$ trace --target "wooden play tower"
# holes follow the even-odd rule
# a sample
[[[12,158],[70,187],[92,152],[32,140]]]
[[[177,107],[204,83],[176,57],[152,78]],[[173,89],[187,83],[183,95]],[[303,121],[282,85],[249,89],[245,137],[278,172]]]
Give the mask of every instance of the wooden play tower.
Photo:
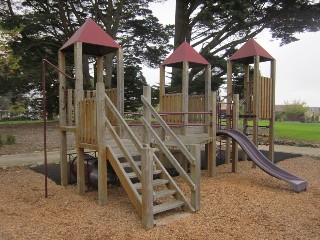
[[[85,190],[84,161],[84,149],[92,149],[96,150],[104,144],[103,148],[105,149],[105,136],[101,135],[101,131],[97,131],[99,128],[97,119],[100,114],[105,114],[98,111],[94,98],[101,93],[94,91],[85,91],[83,88],[83,54],[89,55],[96,58],[97,64],[97,84],[104,88],[103,78],[104,64],[104,55],[111,53],[115,53],[117,58],[117,89],[103,90],[103,94],[105,92],[112,98],[120,113],[123,113],[123,59],[122,50],[116,42],[92,20],[88,19],[63,46],[59,49],[59,69],[64,73],[66,69],[66,54],[70,52],[74,54],[75,89],[69,89],[66,80],[65,75],[59,73],[59,80],[60,84],[59,93],[59,104],[61,143],[60,152],[61,174],[61,184],[65,186],[68,182],[67,163],[67,131],[75,132],[76,138],[77,170],[77,189],[80,194],[84,194]],[[100,169],[106,169],[106,162],[105,151],[98,151],[99,165]],[[99,200],[101,204],[105,204],[105,189],[101,189]],[[99,176],[106,180],[106,175],[103,171]],[[101,184],[99,187],[106,187]],[[109,114],[110,118],[113,118],[110,113]],[[94,115],[94,119],[89,118]]]
[[[244,83],[243,87],[244,91],[244,98],[241,99],[242,105],[242,112],[239,116],[243,118],[243,134],[249,136],[250,134],[253,143],[258,146],[262,128],[268,129],[268,134],[263,134],[268,140],[264,143],[269,146],[269,160],[274,162],[274,132],[275,110],[275,88],[276,66],[276,60],[253,39],[249,39],[243,46],[230,57],[227,63],[227,130],[232,128],[231,108],[233,100],[234,86],[232,67],[234,63],[242,64],[244,68]],[[270,77],[265,77],[261,76],[259,67],[261,62],[270,62]],[[259,125],[260,120],[268,121],[268,125]],[[227,140],[227,153],[230,152],[230,140]],[[250,65],[253,65],[253,76],[250,76]],[[230,154],[227,154],[227,162],[230,162]],[[237,122],[232,125],[237,125]],[[233,144],[237,144],[234,141]]]
[[[215,141],[216,135],[215,116],[216,114],[215,109],[216,93],[211,91],[211,66],[197,51],[192,48],[188,42],[184,42],[160,65],[160,112],[164,115],[163,117],[167,124],[179,127],[182,129],[180,138],[186,143],[205,145],[206,149],[207,166],[209,170],[209,175],[212,176],[215,174],[216,158],[216,146]],[[165,84],[165,68],[168,67],[182,69],[182,76],[181,83],[182,89],[181,93],[166,93]],[[194,68],[195,67],[204,68],[205,81],[204,82],[204,94],[192,95],[189,92],[189,69]]]

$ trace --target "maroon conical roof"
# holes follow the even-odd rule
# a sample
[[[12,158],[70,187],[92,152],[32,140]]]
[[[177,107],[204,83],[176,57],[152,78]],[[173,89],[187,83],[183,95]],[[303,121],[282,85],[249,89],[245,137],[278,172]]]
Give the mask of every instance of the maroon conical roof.
[[[62,51],[73,51],[73,44],[77,42],[83,42],[83,53],[90,55],[101,56],[111,52],[113,52],[120,48],[120,47],[101,27],[90,18],[73,34],[73,36],[59,49]]]
[[[163,63],[162,65],[165,66],[173,67],[178,68],[182,68],[183,66],[183,62],[185,61],[189,62],[189,66],[190,68],[202,66],[210,64],[199,54],[199,53],[190,46],[190,44],[185,41],[185,42],[180,45]]]
[[[239,63],[248,64],[254,63],[254,56],[260,56],[260,62],[269,61],[274,59],[267,51],[258,44],[255,40],[251,38],[238,50],[229,58],[230,61],[239,62]]]

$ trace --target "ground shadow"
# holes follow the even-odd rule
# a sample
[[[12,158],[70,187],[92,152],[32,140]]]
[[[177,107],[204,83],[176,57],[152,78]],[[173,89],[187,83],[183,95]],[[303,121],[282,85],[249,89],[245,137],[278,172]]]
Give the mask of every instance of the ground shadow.
[[[56,184],[60,184],[60,165],[58,164],[52,164],[48,165],[48,178],[55,182]],[[296,154],[280,152],[275,152],[275,163],[288,159],[303,156],[300,154]],[[225,155],[224,151],[217,151],[217,166],[224,164],[225,160]],[[31,167],[31,169],[38,173],[44,174],[45,170],[44,165],[36,165],[38,166]],[[71,184],[76,183],[76,179],[72,173],[71,175],[69,163],[68,166],[68,180],[69,184]],[[201,169],[205,169],[206,168],[205,155],[205,151],[201,151]],[[176,176],[177,172],[176,171],[172,169],[168,169],[168,171],[172,176]],[[261,151],[266,157],[268,156],[268,152],[266,151]],[[239,160],[243,160],[241,158],[242,154],[239,154]]]

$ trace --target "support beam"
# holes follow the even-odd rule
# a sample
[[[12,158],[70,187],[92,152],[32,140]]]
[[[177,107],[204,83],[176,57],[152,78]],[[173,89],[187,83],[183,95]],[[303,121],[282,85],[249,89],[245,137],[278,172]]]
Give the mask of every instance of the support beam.
[[[232,113],[233,119],[233,130],[238,130],[238,126],[239,106],[239,94],[234,94],[233,97],[233,115]],[[235,174],[238,170],[238,144],[233,138],[232,143],[232,172],[235,172]]]
[[[191,145],[190,148],[191,153],[194,157],[195,159],[194,164],[190,164],[190,176],[193,182],[194,182],[195,188],[194,190],[191,190],[191,204],[195,210],[195,211],[199,211],[200,209],[200,187],[201,167],[201,160],[200,145]]]
[[[258,133],[259,111],[259,107],[260,87],[260,72],[259,68],[260,58],[258,55],[254,57],[254,70],[253,89],[253,116],[254,114],[253,123],[253,142],[257,147],[258,145]]]
[[[164,110],[164,98],[163,100],[165,93],[165,66],[161,65],[160,66],[160,90],[159,88],[160,94],[159,93],[160,97],[160,100],[159,98],[160,106],[160,112],[163,112]]]
[[[80,103],[83,98],[83,77],[82,54],[82,43],[77,41],[74,45],[74,51],[75,73],[76,78],[75,87],[75,114],[76,136],[76,142],[77,164],[77,190],[79,194],[84,194],[85,192],[85,185],[84,164],[84,149],[80,147],[80,130],[81,132],[80,123],[81,119],[80,112]]]
[[[122,117],[123,115],[124,117],[124,70],[123,55],[123,51],[120,47],[117,51],[117,108]],[[117,124],[118,129],[117,130],[120,137],[123,137],[124,133],[124,129],[123,131],[122,126],[119,121]]]
[[[182,81],[182,112],[188,112],[188,100],[189,82],[189,63],[186,61],[183,62]],[[188,124],[188,114],[183,114],[183,124]],[[183,135],[186,135],[187,133],[187,126],[184,126],[183,129]]]
[[[105,205],[107,202],[107,171],[106,148],[106,136],[105,113],[105,86],[103,82],[99,81],[96,86],[97,118],[97,131],[98,153],[98,200],[100,205]],[[100,74],[98,71],[98,76],[101,75],[98,79],[102,78],[102,71]]]
[[[213,177],[217,173],[216,164],[216,120],[216,92],[212,92],[211,95],[211,112],[212,112],[210,120],[211,124],[209,128],[209,136],[210,136],[212,140],[208,145],[208,157],[207,155],[208,163],[208,171],[209,177]]]
[[[68,183],[67,159],[67,132],[60,129],[60,167],[61,185],[65,187]],[[59,119],[60,127],[68,125],[67,124],[66,101],[66,79],[65,75],[60,72],[59,73],[59,114],[60,118]],[[59,51],[58,56],[58,67],[60,71],[65,72],[65,53],[61,51]]]
[[[260,84],[260,72],[259,68],[260,58],[258,55],[254,57],[254,69],[253,88],[253,116],[254,114],[253,121],[253,141],[254,145],[258,147],[258,137],[259,131],[258,133],[259,115],[259,110]],[[252,162],[252,167],[256,167],[257,166],[253,163]]]
[[[143,89],[143,94],[144,96],[151,105],[151,87],[149,86],[144,86]],[[150,146],[151,139],[149,131],[148,131],[145,129],[143,137],[143,141],[146,146]],[[151,121],[151,113],[148,108],[144,105],[143,106],[143,115],[146,120],[150,123]]]
[[[148,229],[152,228],[154,226],[153,205],[153,188],[152,184],[153,180],[153,166],[152,162],[153,158],[153,153],[152,149],[146,146],[142,149],[141,154],[141,173],[142,195],[142,223],[145,228]]]
[[[227,62],[227,100],[226,119],[226,129],[231,129],[231,116],[230,118],[231,112],[232,94],[233,90],[232,81],[232,63],[229,59]],[[231,150],[231,142],[229,137],[228,139],[227,137],[226,142],[225,162],[227,164],[231,163],[230,162],[230,158],[231,158],[230,154]]]
[[[250,96],[251,92],[249,88],[250,84],[249,85],[250,79],[250,69],[249,64],[246,64],[244,67],[245,76],[244,77],[244,98],[245,100],[243,105],[244,109],[244,114],[247,115],[251,105],[251,98]],[[245,117],[243,119],[243,134],[246,135],[247,133],[247,131],[248,119],[249,118]],[[247,155],[243,150],[242,153],[242,160],[247,160]]]
[[[271,106],[271,115],[269,127],[269,160],[273,162],[274,162],[274,140],[275,136],[274,132],[275,116],[275,93],[276,75],[276,60],[272,60],[271,63],[271,71],[270,75],[272,80],[272,87]]]
[[[206,66],[205,71],[205,107],[204,111],[207,112],[211,110],[211,103],[210,99],[211,89],[211,66],[210,64]],[[210,119],[209,115],[205,115],[205,123],[208,124]],[[205,132],[209,133],[209,128],[207,125],[205,128]]]

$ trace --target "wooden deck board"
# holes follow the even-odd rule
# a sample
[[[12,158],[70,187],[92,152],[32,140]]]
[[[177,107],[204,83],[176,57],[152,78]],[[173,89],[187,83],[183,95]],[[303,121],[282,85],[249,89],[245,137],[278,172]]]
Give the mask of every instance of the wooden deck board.
[[[198,144],[200,145],[204,145],[208,143],[212,142],[212,138],[207,134],[196,134],[192,135],[179,135],[177,136],[180,140],[185,146]],[[176,150],[177,148],[177,144],[172,140],[167,140],[163,143],[171,150]]]

